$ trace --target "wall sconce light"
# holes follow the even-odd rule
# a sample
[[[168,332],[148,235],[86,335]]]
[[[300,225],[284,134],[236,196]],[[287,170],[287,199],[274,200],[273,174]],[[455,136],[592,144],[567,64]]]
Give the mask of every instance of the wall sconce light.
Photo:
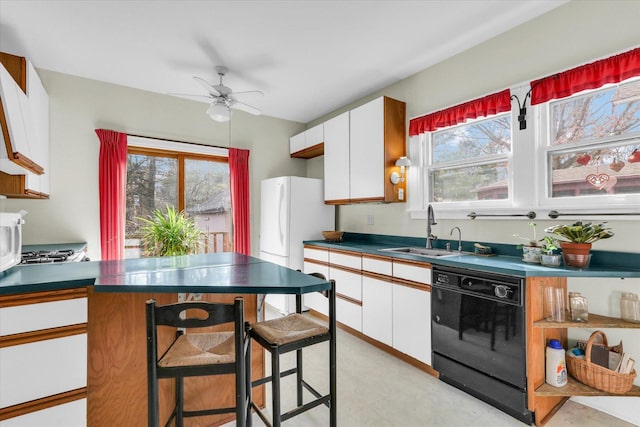
[[[405,178],[405,167],[411,166],[411,162],[406,156],[402,156],[395,162],[395,166],[400,167],[400,173],[395,171],[390,174],[390,182],[395,185],[399,183],[404,182]]]

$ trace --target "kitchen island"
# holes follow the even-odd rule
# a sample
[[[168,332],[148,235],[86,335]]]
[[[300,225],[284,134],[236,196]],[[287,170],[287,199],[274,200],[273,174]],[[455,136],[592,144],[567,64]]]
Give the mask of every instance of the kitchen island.
[[[43,305],[85,301],[84,305],[76,304],[78,312],[85,311],[83,319],[70,321],[63,325],[37,326],[32,330],[0,332],[0,352],[0,368],[3,374],[24,370],[24,366],[8,364],[21,358],[10,354],[19,350],[28,352],[35,345],[63,340],[60,345],[68,350],[72,344],[83,350],[86,370],[80,366],[71,376],[85,381],[84,386],[72,383],[65,391],[54,390],[44,381],[42,393],[38,394],[38,382],[23,384],[22,388],[34,389],[36,396],[12,399],[10,384],[5,384],[2,395],[7,404],[0,400],[0,424],[52,410],[57,406],[69,404],[86,399],[86,424],[91,426],[146,425],[146,368],[145,301],[152,298],[163,304],[177,301],[178,293],[201,294],[204,301],[232,302],[236,295],[245,297],[246,320],[257,320],[257,295],[269,293],[282,294],[299,294],[330,289],[330,283],[256,258],[234,253],[215,254],[15,267],[0,274],[0,319],[9,319],[3,324],[21,323],[20,314],[13,311],[27,308],[26,314],[37,315]],[[186,381],[185,394],[187,405],[203,402],[233,402],[233,378],[225,378],[214,387],[206,379],[195,378]],[[166,380],[161,389],[161,419],[166,419],[171,407],[173,385]],[[189,425],[217,425],[230,420],[221,416],[213,416],[198,420],[188,420]],[[252,364],[254,376],[262,375],[264,368],[262,355],[257,346]],[[173,338],[170,330],[158,339],[167,343]],[[256,397],[258,401],[264,398],[261,390],[257,390]],[[29,366],[30,370],[40,371],[39,366]],[[53,314],[61,311],[54,307]],[[28,395],[19,390],[20,396]]]

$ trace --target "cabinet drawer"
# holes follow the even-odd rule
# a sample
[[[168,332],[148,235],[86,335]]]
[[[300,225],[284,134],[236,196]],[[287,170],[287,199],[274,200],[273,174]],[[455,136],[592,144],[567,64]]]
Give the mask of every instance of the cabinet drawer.
[[[362,332],[362,306],[336,297],[336,312],[337,321],[359,332]]]
[[[378,258],[369,257],[365,255],[362,258],[362,270],[366,271],[380,274],[390,276],[392,275],[392,264],[391,260],[385,260]]]
[[[87,425],[87,420],[86,399],[81,399],[70,402],[60,405],[51,407],[9,419],[0,422],[0,427],[40,427],[44,426],[51,427],[83,427]]]
[[[311,259],[322,262],[329,263],[329,251],[325,249],[319,249],[304,247],[304,258]]]
[[[87,334],[80,334],[71,336],[2,348],[0,348],[0,376],[2,380],[0,384],[0,407],[5,407],[87,386]]]
[[[324,275],[326,277],[324,278],[329,278],[329,269],[328,265],[326,265],[318,264],[313,262],[305,261],[303,265],[303,269],[306,274],[316,273],[320,273]]]
[[[361,288],[362,278],[361,274],[358,274],[346,271],[331,267],[329,273],[331,279],[335,280],[336,284],[336,292],[340,294],[358,301],[362,301],[362,292]]]
[[[82,323],[87,323],[87,298],[79,298],[75,299],[47,302],[0,308],[0,335],[8,335],[57,327]]]
[[[394,261],[393,262],[393,277],[412,281],[425,284],[431,284],[431,269],[430,264],[407,263]]]
[[[361,255],[352,255],[344,253],[338,252],[330,251],[329,256],[329,260],[330,264],[335,265],[346,267],[358,270],[361,270],[362,266],[362,259]]]

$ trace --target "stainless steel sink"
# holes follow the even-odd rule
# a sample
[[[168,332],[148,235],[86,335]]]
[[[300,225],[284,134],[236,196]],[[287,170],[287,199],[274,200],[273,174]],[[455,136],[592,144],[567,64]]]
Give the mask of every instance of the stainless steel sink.
[[[398,248],[379,249],[379,251],[388,252],[407,254],[418,256],[429,257],[438,257],[455,256],[460,254],[457,252],[453,252],[441,249],[429,249],[422,247],[402,247]]]

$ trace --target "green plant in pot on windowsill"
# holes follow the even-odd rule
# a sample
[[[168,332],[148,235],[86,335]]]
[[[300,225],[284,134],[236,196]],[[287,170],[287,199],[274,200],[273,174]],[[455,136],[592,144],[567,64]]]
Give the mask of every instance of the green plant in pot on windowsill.
[[[542,248],[538,241],[536,237],[536,223],[532,222],[528,223],[532,230],[532,238],[523,237],[518,234],[514,234],[513,236],[526,241],[528,243],[521,243],[516,247],[523,250],[523,261],[530,263],[540,263],[541,259]]]
[[[596,223],[578,221],[570,225],[557,225],[546,228],[545,232],[552,234],[557,238],[560,243],[565,264],[570,267],[584,268],[588,267],[590,260],[590,251],[593,243],[599,240],[609,238],[614,236],[614,232],[606,226],[606,222]]]
[[[183,211],[177,212],[175,208],[167,205],[166,210],[156,209],[153,214],[146,218],[138,218],[143,224],[141,228],[142,238],[147,256],[170,256],[194,254],[198,249],[199,231],[193,219],[187,217]]]
[[[555,253],[559,248],[559,242],[554,238],[549,236],[545,236],[541,241],[542,242],[541,251],[542,251],[541,258],[541,264],[545,266],[554,267],[558,267],[561,263],[561,254]]]

